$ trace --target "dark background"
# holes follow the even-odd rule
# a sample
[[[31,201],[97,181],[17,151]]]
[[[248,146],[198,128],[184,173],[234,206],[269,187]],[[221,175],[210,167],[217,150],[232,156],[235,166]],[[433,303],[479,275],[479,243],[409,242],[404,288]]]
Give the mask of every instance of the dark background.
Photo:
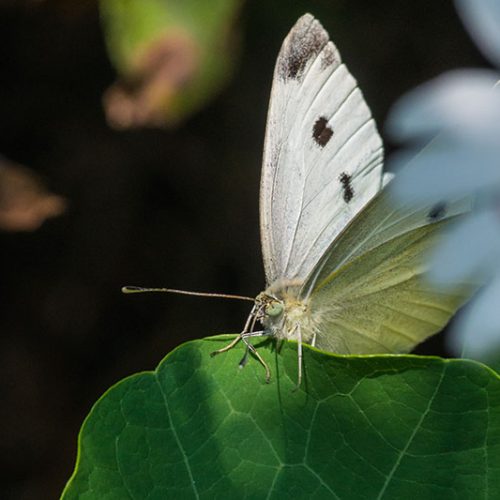
[[[119,290],[124,283],[256,295],[264,286],[258,231],[258,183],[266,113],[274,62],[283,37],[301,14],[309,10],[323,22],[358,81],[381,129],[391,104],[408,89],[450,68],[486,65],[462,27],[451,2],[349,1],[303,1],[247,2],[241,13],[242,54],[233,80],[211,104],[176,130],[113,131],[107,127],[101,105],[101,93],[116,78],[104,48],[96,5],[91,1],[3,1],[0,5],[0,153],[41,173],[51,189],[69,199],[69,211],[31,233],[0,233],[0,321],[1,469],[6,475],[0,497],[22,499],[57,498],[74,467],[78,429],[94,401],[113,383],[137,371],[153,369],[166,353],[185,340],[240,330],[248,308],[246,303],[166,295],[123,296]],[[443,354],[439,337],[421,347],[419,352]]]

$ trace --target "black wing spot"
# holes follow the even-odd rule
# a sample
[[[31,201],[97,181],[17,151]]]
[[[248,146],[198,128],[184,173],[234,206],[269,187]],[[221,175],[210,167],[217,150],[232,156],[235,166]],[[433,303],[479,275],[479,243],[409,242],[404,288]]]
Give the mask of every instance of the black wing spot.
[[[343,198],[346,203],[350,202],[354,196],[354,191],[351,182],[351,176],[344,172],[340,174],[339,179],[343,189]]]
[[[300,80],[308,61],[314,59],[328,42],[328,35],[320,23],[309,15],[304,15],[291,30],[283,45],[279,58],[278,72],[281,78],[285,79],[293,79]]]
[[[329,141],[333,135],[333,131],[330,126],[328,126],[328,119],[322,116],[315,122],[313,129],[313,137],[316,142],[319,146],[324,147]]]
[[[445,202],[440,202],[438,203],[432,207],[428,214],[428,217],[429,221],[433,222],[437,221],[441,219],[446,215],[447,205]]]

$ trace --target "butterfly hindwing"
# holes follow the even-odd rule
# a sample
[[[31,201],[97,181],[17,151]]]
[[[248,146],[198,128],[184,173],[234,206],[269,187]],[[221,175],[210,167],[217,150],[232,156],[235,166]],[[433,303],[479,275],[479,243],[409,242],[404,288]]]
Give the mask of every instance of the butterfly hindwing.
[[[318,323],[317,348],[339,353],[359,353],[406,352],[429,336],[439,331],[446,325],[450,318],[469,296],[474,286],[463,284],[452,290],[440,291],[432,287],[425,279],[429,251],[435,244],[443,228],[472,207],[469,199],[449,204],[442,203],[437,206],[394,208],[389,191],[384,188],[349,225],[328,250],[322,260],[316,267],[303,289],[310,298],[310,307],[317,312]]]
[[[380,189],[382,182],[383,148],[374,121],[355,80],[341,61],[340,54],[319,22],[307,13],[300,18],[283,43],[276,64],[267,123],[261,185],[261,234],[266,277],[268,285],[279,279],[305,279],[334,239],[355,215]]]

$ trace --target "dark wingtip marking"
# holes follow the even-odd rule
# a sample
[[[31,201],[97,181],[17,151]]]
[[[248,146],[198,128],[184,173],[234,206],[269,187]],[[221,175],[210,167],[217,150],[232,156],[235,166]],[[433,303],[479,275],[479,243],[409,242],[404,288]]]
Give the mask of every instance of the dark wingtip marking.
[[[354,191],[351,182],[351,176],[344,172],[340,174],[339,179],[342,185],[343,191],[343,198],[346,203],[350,202],[354,196]]]
[[[316,142],[319,146],[324,147],[329,141],[333,135],[333,131],[329,125],[328,127],[328,122],[327,118],[323,117],[318,118],[313,127],[313,137]]]
[[[336,56],[335,49],[331,41],[324,47],[321,58],[321,69],[324,69],[333,64],[336,60]]]
[[[321,51],[329,41],[328,33],[324,29],[321,24],[310,15],[305,15],[299,19],[295,25],[291,30],[284,43],[280,55],[278,69],[279,75],[284,79],[300,79],[309,60],[315,58]]]
[[[437,221],[441,219],[446,215],[447,205],[445,202],[439,202],[432,207],[428,214],[428,217],[429,221],[433,222]]]

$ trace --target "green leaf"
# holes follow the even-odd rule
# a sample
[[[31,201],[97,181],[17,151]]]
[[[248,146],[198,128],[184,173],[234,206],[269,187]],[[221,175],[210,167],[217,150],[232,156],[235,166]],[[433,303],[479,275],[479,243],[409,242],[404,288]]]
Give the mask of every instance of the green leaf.
[[[285,343],[279,353],[261,344],[259,351],[272,367],[273,379],[266,385],[262,366],[251,358],[244,370],[237,367],[243,351],[240,347],[211,359],[209,353],[227,343],[227,335],[186,343],[168,355],[154,372],[138,373],[116,384],[96,403],[81,429],[76,469],[64,492],[63,499],[268,498],[316,498],[359,499],[500,498],[500,382],[497,374],[477,362],[405,355],[363,356],[334,356],[305,346],[305,383],[296,391],[297,369],[296,343]]]

